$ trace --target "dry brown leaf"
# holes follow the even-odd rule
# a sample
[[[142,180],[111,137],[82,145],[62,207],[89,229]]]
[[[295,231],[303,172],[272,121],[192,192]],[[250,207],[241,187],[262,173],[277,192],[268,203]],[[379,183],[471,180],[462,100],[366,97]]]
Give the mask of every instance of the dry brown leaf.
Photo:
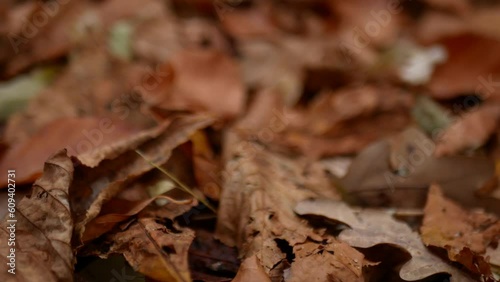
[[[73,221],[69,201],[68,191],[73,178],[73,165],[65,150],[54,155],[46,161],[42,177],[35,182],[31,195],[23,199],[16,205],[15,218],[6,216],[2,223],[0,235],[1,246],[0,251],[2,258],[0,280],[8,282],[13,281],[21,282],[42,281],[73,281],[74,265],[76,261],[71,244],[73,229]],[[12,251],[11,247],[15,249],[15,275],[8,273],[9,256]],[[12,230],[8,228],[15,225],[15,241],[10,241],[9,236]],[[15,242],[14,246],[7,245],[8,241]],[[18,220],[12,224],[9,219]]]
[[[323,236],[308,226],[294,214],[292,208],[296,202],[318,195],[325,197],[331,196],[328,190],[333,189],[330,185],[322,187],[316,187],[316,191],[306,189],[310,182],[299,160],[267,150],[256,142],[243,138],[253,133],[243,131],[266,121],[259,120],[257,113],[263,113],[253,106],[249,116],[228,133],[226,141],[226,177],[219,207],[216,235],[224,243],[230,246],[237,246],[242,258],[257,257],[265,273],[274,281],[280,281],[284,278],[291,281],[304,281],[304,274],[301,270],[322,259],[326,259],[323,270],[316,276],[324,280],[328,277],[338,277],[343,281],[362,281],[362,268],[367,263],[358,252],[330,236]],[[322,249],[335,250],[332,254],[323,254]],[[285,270],[291,263],[291,272],[288,276]],[[293,253],[296,258],[292,261],[286,258]],[[310,250],[302,252],[303,248]],[[269,111],[274,110],[270,106]],[[324,240],[325,244],[319,243]]]
[[[346,176],[340,181],[343,189],[350,195],[362,203],[374,206],[424,207],[428,187],[433,183],[439,183],[448,197],[466,206],[473,207],[481,207],[496,213],[500,213],[500,209],[497,199],[476,196],[476,190],[480,188],[491,179],[494,174],[494,164],[489,158],[456,156],[437,158],[433,156],[435,145],[431,140],[418,138],[412,139],[400,138],[401,145],[396,146],[387,140],[383,140],[373,143],[360,153],[353,161]],[[398,172],[394,172],[395,168],[391,167],[390,160],[398,159]],[[415,136],[411,131],[402,132],[402,135]]]
[[[92,168],[81,165],[75,170],[75,179],[71,189],[73,192],[71,201],[76,220],[75,224],[76,240],[80,240],[87,224],[100,213],[102,205],[141,175],[153,169],[154,168],[133,150],[128,150],[117,157],[113,159],[103,161],[97,166]],[[159,165],[165,164],[170,157],[173,149],[183,143],[187,142],[192,134],[198,130],[207,126],[213,122],[213,119],[207,116],[201,115],[197,116],[185,116],[174,119],[170,125],[159,136],[140,145],[138,148],[148,159]]]
[[[451,98],[470,93],[481,95],[485,97],[498,96],[497,83],[500,70],[500,57],[496,51],[500,46],[499,41],[469,34],[462,34],[451,38],[447,38],[441,42],[447,50],[448,54],[448,58],[446,62],[437,66],[428,85],[432,92],[429,94],[436,98],[441,99]],[[482,60],[477,60],[477,54],[483,54]]]
[[[250,282],[257,281],[268,282],[272,281],[263,269],[261,264],[256,255],[249,257],[243,261],[238,272],[236,276],[232,281],[235,282]]]
[[[488,140],[496,131],[500,117],[500,104],[497,103],[486,104],[471,112],[466,113],[462,116],[458,117],[454,124],[453,124],[442,133],[438,140],[435,153],[437,156],[452,155],[460,152],[466,149],[475,149],[485,144]]]
[[[263,38],[274,36],[281,32],[273,22],[270,14],[271,5],[268,3],[262,2],[249,9],[245,9],[243,10],[234,8],[229,5],[223,6],[217,10],[219,18],[225,31],[234,37],[240,39],[260,37],[265,37]]]
[[[487,214],[479,211],[473,212],[468,212],[452,201],[445,198],[438,185],[432,185],[429,191],[423,222],[420,231],[423,242],[428,245],[446,249],[450,260],[459,262],[465,266],[474,273],[481,274],[486,281],[494,281],[485,253],[489,245],[494,246],[498,243],[500,231],[500,222],[496,216]]]
[[[115,233],[107,235],[101,240],[104,241],[91,252],[102,257],[106,257],[112,254],[123,254],[131,266],[137,271],[157,281],[168,282],[186,282],[191,281],[188,265],[188,253],[189,247],[195,235],[193,231],[189,229],[179,227],[168,218],[162,219],[158,219],[147,217],[143,217],[119,230]]]
[[[39,6],[39,11],[32,14],[33,18],[24,19],[22,30],[27,30],[15,35],[16,55],[10,60],[6,71],[7,75],[14,75],[36,63],[59,58],[65,55],[81,41],[88,45],[104,43],[95,34],[102,34],[115,23],[126,18],[150,18],[156,15],[164,13],[165,7],[159,0],[135,0],[124,2],[115,0],[98,3],[90,1],[74,1],[52,3],[51,8]],[[40,20],[42,14],[46,19],[46,24],[37,24]],[[46,10],[52,8],[57,11],[47,13]],[[105,50],[105,46],[101,46],[101,50]]]
[[[152,119],[144,115],[139,109],[142,104],[142,99],[138,93],[139,89],[155,87],[157,81],[163,81],[168,79],[169,73],[158,69],[154,69],[138,64],[132,64],[116,62],[101,48],[92,47],[81,51],[74,55],[69,65],[54,82],[31,100],[24,110],[13,115],[8,120],[3,138],[6,143],[12,146],[28,139],[51,122],[58,119],[94,116],[108,116],[116,120],[127,122],[131,126],[143,129],[151,127],[153,123]]]
[[[307,200],[299,203],[295,209],[298,214],[305,215],[307,214],[321,216],[347,224],[351,229],[344,230],[339,234],[339,239],[354,247],[363,248],[369,248],[381,244],[389,244],[398,246],[406,250],[412,256],[411,260],[402,266],[399,273],[401,278],[407,281],[413,281],[420,280],[439,273],[447,273],[452,275],[451,281],[456,282],[475,281],[471,277],[457,268],[450,265],[437,256],[433,254],[425,247],[417,233],[413,232],[407,224],[397,221],[389,214],[381,211],[371,210],[364,210],[356,213],[348,206],[335,201],[323,200]]]
[[[313,159],[320,157],[357,153],[370,143],[381,138],[395,134],[405,128],[410,122],[409,111],[415,100],[405,91],[393,87],[369,85],[358,87],[348,88],[335,91],[323,92],[312,101],[306,111],[298,112],[287,117],[287,127],[285,133],[275,138],[277,143],[308,156]],[[378,130],[372,130],[376,124]]]
[[[224,36],[212,20],[199,18],[179,19],[167,16],[162,17],[139,24],[134,32],[133,43],[133,48],[136,55],[150,61],[165,62],[171,59],[175,54],[183,49],[203,49],[208,47],[223,51],[229,51],[229,44]]]
[[[410,94],[404,91],[390,87],[369,85],[348,89],[342,89],[338,91],[323,93],[312,101],[305,118],[303,127],[308,127],[312,135],[333,134],[338,131],[339,123],[344,122],[351,121],[357,118],[368,118],[382,112],[393,112],[407,111],[412,107],[414,100]]]
[[[180,111],[209,112],[223,118],[231,118],[237,116],[243,109],[245,99],[245,90],[238,66],[233,59],[220,51],[207,49],[205,50],[187,50],[176,53],[169,62],[173,70],[174,74],[172,83],[162,90],[161,101],[153,105],[162,109]]]
[[[70,156],[78,156],[82,154],[94,154],[103,148],[117,141],[128,137],[134,134],[137,130],[133,128],[121,121],[112,119],[107,117],[89,117],[85,118],[68,118],[55,120],[43,128],[29,139],[13,146],[5,153],[0,162],[0,169],[4,170],[11,169],[18,171],[17,178],[17,184],[26,184],[31,183],[41,175],[44,161],[51,155],[57,151],[66,148]],[[8,185],[5,179],[0,182],[0,187],[4,188]]]
[[[167,196],[159,195],[146,200],[135,202],[129,202],[129,201],[113,199],[105,205],[111,208],[103,207],[103,211],[106,210],[106,212],[102,213],[97,217],[90,221],[86,226],[85,231],[82,237],[82,241],[85,243],[97,238],[102,235],[111,230],[117,225],[136,215],[142,211],[153,202],[158,199],[164,199],[171,203],[178,205],[185,205],[187,210],[197,202],[191,199],[187,200],[177,200]]]
[[[210,143],[205,132],[199,131],[192,135],[191,139],[193,154],[193,166],[194,172],[199,189],[203,192],[203,194],[212,199],[217,200],[220,198],[221,190],[220,184],[216,176],[220,174],[220,164],[214,153]]]

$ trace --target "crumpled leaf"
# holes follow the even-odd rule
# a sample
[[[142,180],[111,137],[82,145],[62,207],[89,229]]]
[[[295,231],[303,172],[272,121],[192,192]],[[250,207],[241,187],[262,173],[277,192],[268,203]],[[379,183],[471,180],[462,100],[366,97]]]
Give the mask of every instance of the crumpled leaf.
[[[124,152],[114,159],[105,160],[101,162],[95,167],[89,167],[81,165],[75,170],[75,179],[70,191],[74,191],[71,201],[76,220],[75,226],[76,240],[80,240],[87,224],[100,213],[101,208],[104,203],[117,194],[125,187],[134,181],[138,177],[153,169],[154,168],[132,149]],[[170,157],[173,149],[187,141],[194,132],[211,124],[213,119],[204,115],[198,116],[182,116],[176,119],[156,138],[143,140],[143,142],[138,148],[148,159],[159,165],[165,164]]]
[[[343,231],[339,234],[339,239],[354,247],[363,248],[370,248],[377,245],[384,244],[388,244],[395,245],[409,252],[412,258],[402,266],[399,273],[401,278],[407,281],[417,281],[439,273],[447,273],[452,275],[451,281],[456,282],[475,281],[465,273],[447,263],[436,255],[432,253],[425,247],[417,233],[413,232],[407,224],[396,221],[390,214],[374,210],[363,210],[356,213],[349,207],[334,201],[316,199],[301,202],[296,206],[295,211],[299,214],[304,215],[308,214],[321,216],[344,223],[351,228]]]
[[[290,281],[305,281],[309,272],[301,271],[315,262],[324,260],[324,267],[317,277],[325,280],[329,277],[338,277],[339,281],[363,281],[362,269],[367,263],[357,251],[329,236],[323,236],[308,226],[294,214],[292,209],[296,202],[319,195],[323,197],[331,197],[328,192],[332,187],[324,184],[314,190],[309,188],[307,177],[299,160],[269,150],[256,142],[243,138],[252,131],[244,132],[243,128],[259,128],[259,123],[265,125],[269,120],[259,120],[261,110],[252,107],[251,113],[229,132],[226,139],[226,177],[219,207],[216,235],[224,244],[238,247],[241,258],[257,257],[265,272],[273,280],[286,279]],[[291,269],[289,275],[285,270],[290,264]],[[323,252],[324,247],[332,252]],[[291,254],[295,255],[295,259],[290,259]]]
[[[494,281],[488,261],[485,254],[488,246],[496,246],[499,240],[500,228],[500,222],[496,216],[479,211],[468,212],[452,201],[445,198],[438,185],[432,185],[429,191],[428,198],[425,208],[424,215],[423,224],[420,229],[422,240],[427,245],[439,247],[447,250],[449,259],[461,263],[471,271],[483,276],[484,281]]]
[[[168,226],[163,222],[169,222],[171,219],[156,219],[152,217],[143,217],[115,233],[107,235],[102,240],[104,242],[94,249],[93,253],[105,258],[112,254],[123,254],[131,266],[137,271],[149,277],[158,281],[171,282],[169,281],[184,282],[191,281],[188,265],[188,253],[189,247],[194,237],[194,232],[190,229],[178,227],[176,223]]]
[[[85,232],[82,237],[82,242],[87,242],[99,237],[100,236],[111,230],[118,224],[138,214],[153,202],[159,199],[162,199],[178,205],[186,205],[188,210],[196,201],[191,200],[177,200],[167,196],[159,195],[146,200],[136,202],[132,202],[124,200],[112,200],[106,205],[114,210],[107,209],[105,214],[102,213],[91,221],[86,225]]]
[[[73,221],[69,201],[68,191],[73,178],[73,165],[65,150],[62,150],[46,161],[43,176],[34,183],[31,196],[23,198],[17,205],[14,219],[6,215],[1,226],[0,239],[1,243],[0,252],[3,259],[0,276],[1,281],[15,281],[19,282],[38,281],[73,281],[74,265],[76,261],[71,244],[73,229]],[[16,267],[14,276],[7,272],[8,266],[8,256],[11,248],[15,248]],[[10,219],[16,220],[15,225],[15,245],[11,246],[7,245],[10,232],[8,228],[11,223]]]

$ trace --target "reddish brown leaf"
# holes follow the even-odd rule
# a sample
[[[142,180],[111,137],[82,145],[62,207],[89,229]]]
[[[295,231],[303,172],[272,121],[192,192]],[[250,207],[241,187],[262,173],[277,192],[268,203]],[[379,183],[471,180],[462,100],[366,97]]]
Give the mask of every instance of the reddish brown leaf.
[[[427,245],[439,247],[447,250],[450,260],[459,262],[468,268],[472,272],[482,275],[486,281],[494,281],[490,268],[485,255],[487,249],[490,245],[494,246],[498,243],[500,231],[500,222],[497,217],[480,211],[472,212],[468,212],[452,201],[445,198],[438,185],[433,185],[429,191],[422,228],[420,229],[423,242]]]
[[[52,154],[60,149],[67,148],[70,156],[78,156],[84,154],[92,154],[98,151],[104,147],[134,134],[137,130],[118,120],[113,120],[107,117],[89,117],[87,118],[69,118],[55,120],[43,128],[29,139],[14,146],[7,151],[0,162],[0,169],[5,170],[10,169],[14,169],[18,171],[17,180],[18,184],[26,184],[32,182],[41,175],[44,161]],[[7,186],[6,178],[0,181],[0,186],[3,188]]]

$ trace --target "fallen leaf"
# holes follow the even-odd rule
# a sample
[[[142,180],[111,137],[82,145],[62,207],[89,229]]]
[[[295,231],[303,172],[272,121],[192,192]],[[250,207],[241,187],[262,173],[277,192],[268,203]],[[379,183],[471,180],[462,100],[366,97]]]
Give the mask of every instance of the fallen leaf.
[[[445,249],[448,253],[449,259],[460,263],[466,267],[471,271],[482,276],[484,281],[495,281],[493,276],[485,254],[488,246],[496,246],[499,240],[500,228],[500,222],[496,216],[487,214],[480,211],[474,211],[468,212],[452,201],[445,198],[438,185],[432,185],[429,191],[427,202],[425,207],[423,223],[420,229],[422,240],[428,246],[433,246]]]
[[[62,150],[46,161],[42,177],[35,182],[30,196],[23,199],[15,206],[14,218],[8,214],[4,219],[1,227],[0,240],[4,243],[0,248],[3,260],[1,269],[0,280],[5,281],[73,281],[74,265],[76,261],[71,242],[73,230],[73,222],[68,193],[73,177],[73,165],[65,150]],[[15,276],[8,272],[10,262],[14,262],[13,266]],[[13,261],[7,257],[16,256]],[[7,245],[7,241],[15,243]],[[15,240],[11,239],[13,233]],[[15,230],[11,229],[13,225]]]
[[[51,155],[57,151],[66,148],[70,156],[78,156],[82,154],[92,154],[104,147],[134,134],[137,130],[118,120],[113,120],[107,117],[90,117],[86,118],[69,118],[56,120],[43,128],[29,139],[10,148],[7,151],[0,161],[0,169],[6,170],[11,169],[18,171],[17,176],[17,184],[27,184],[32,182],[41,175],[44,161]],[[6,179],[0,181],[0,186],[4,188],[7,184]]]
[[[170,219],[158,219],[146,217],[138,220],[130,224],[121,231],[107,235],[102,240],[104,241],[92,252],[102,257],[107,257],[112,254],[123,254],[131,266],[137,271],[157,281],[161,281],[170,282],[170,281],[183,282],[191,281],[188,264],[188,250],[191,243],[194,238],[194,232],[190,229],[178,227],[177,224],[171,224],[169,228],[162,222],[168,222]]]
[[[363,210],[356,213],[348,206],[334,201],[324,200],[309,200],[298,203],[295,209],[297,213],[303,215],[310,214],[325,217],[333,220],[340,221],[344,224],[348,225],[351,229],[344,230],[339,234],[339,239],[354,247],[361,248],[370,248],[382,244],[388,244],[395,245],[409,252],[411,256],[411,260],[405,263],[401,268],[399,272],[401,278],[407,281],[413,281],[420,280],[439,273],[447,273],[452,276],[451,281],[456,282],[475,281],[465,273],[447,263],[437,256],[432,253],[425,247],[417,233],[413,232],[409,226],[404,223],[396,221],[390,214],[374,210]]]
[[[487,97],[494,96],[498,96],[495,86],[500,68],[500,56],[493,51],[499,49],[500,43],[496,40],[491,39],[469,34],[463,34],[444,39],[442,43],[447,50],[448,56],[447,61],[436,68],[428,85],[431,91],[430,95],[435,98],[442,99],[447,99],[470,93]],[[476,59],[477,54],[485,54],[482,60]]]
[[[488,140],[496,131],[498,122],[500,119],[500,104],[497,103],[493,104],[487,104],[479,107],[475,110],[465,113],[461,116],[457,117],[455,122],[445,129],[438,138],[435,152],[436,156],[451,155],[458,153],[466,149],[475,149],[485,144]]]
[[[271,280],[263,269],[261,264],[255,255],[250,257],[249,257],[243,261],[239,270],[236,276],[232,281],[235,282],[250,282],[254,281],[271,282]]]
[[[181,51],[171,58],[170,63],[173,69],[174,77],[171,85],[167,88],[162,96],[163,99],[154,106],[164,109],[180,111],[209,112],[223,118],[231,118],[236,116],[242,111],[245,100],[245,90],[239,70],[237,65],[233,59],[220,51],[212,50],[191,50],[189,51]]]
[[[323,237],[296,216],[292,209],[296,202],[318,195],[328,197],[327,187],[319,188],[315,191],[303,188],[309,182],[299,161],[288,156],[270,151],[256,142],[244,138],[250,131],[246,133],[240,129],[245,128],[245,123],[255,124],[256,117],[245,119],[227,135],[225,156],[227,177],[224,182],[224,187],[219,206],[216,236],[226,245],[239,247],[241,258],[257,257],[265,273],[273,280],[280,280],[287,275],[285,270],[290,264],[292,269],[290,281],[304,281],[305,277],[301,269],[322,258],[328,259],[322,272],[317,274],[323,280],[330,276],[340,277],[342,281],[362,281],[362,267],[367,264],[360,254],[348,246],[344,246],[333,237]],[[335,250],[333,254],[322,255],[321,248]],[[311,252],[299,252],[303,248],[311,249]],[[327,242],[324,246],[320,243],[323,239]],[[295,254],[295,260],[289,259]],[[345,248],[343,252],[336,251]]]
[[[375,142],[362,151],[353,161],[346,176],[340,182],[342,188],[352,197],[365,204],[377,206],[424,207],[427,190],[431,183],[438,183],[443,189],[446,196],[466,206],[473,207],[481,207],[496,213],[500,213],[498,200],[492,198],[475,196],[476,191],[494,176],[494,164],[488,158],[476,157],[454,156],[438,158],[432,156],[436,145],[429,139],[415,136],[426,136],[421,133],[417,135],[410,133],[416,129],[409,129],[402,133],[397,146],[386,140]],[[397,160],[397,165],[391,168],[391,160]]]
[[[75,214],[75,240],[80,241],[86,225],[100,213],[102,205],[132,183],[138,178],[154,168],[132,149],[124,152],[115,158],[102,161],[95,167],[89,167],[82,165],[78,166],[75,171],[75,178],[70,191],[73,192],[71,200],[72,208]],[[164,129],[162,133],[156,137],[152,136],[144,141],[137,149],[141,151],[148,159],[161,166],[165,164],[170,157],[174,149],[181,144],[187,142],[192,134],[198,130],[207,126],[213,122],[213,118],[202,116],[182,116],[176,119]]]
[[[156,200],[161,199],[167,200],[167,203],[173,203],[177,205],[181,205],[192,206],[194,201],[192,200],[184,200],[182,201],[176,200],[171,197],[162,195],[158,195],[149,199],[137,202],[131,202],[123,200],[112,200],[106,204],[108,206],[115,209],[111,211],[107,208],[105,213],[101,213],[100,215],[89,222],[86,226],[84,234],[82,236],[82,241],[85,243],[95,239],[109,231],[110,231],[121,222],[123,222],[139,213]]]

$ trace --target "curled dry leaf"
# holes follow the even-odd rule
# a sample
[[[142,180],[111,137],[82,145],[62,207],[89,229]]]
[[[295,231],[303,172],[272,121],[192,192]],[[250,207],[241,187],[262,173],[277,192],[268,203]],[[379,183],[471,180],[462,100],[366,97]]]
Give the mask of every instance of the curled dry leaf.
[[[125,152],[113,159],[103,161],[95,167],[89,167],[82,165],[78,166],[75,171],[75,179],[71,189],[73,192],[71,201],[76,220],[75,225],[76,240],[80,241],[82,235],[88,222],[97,216],[100,212],[102,205],[111,198],[119,193],[125,187],[134,181],[138,177],[153,169],[154,168],[132,149]],[[192,134],[198,130],[207,126],[213,122],[213,119],[207,116],[202,115],[200,116],[186,116],[175,119],[164,130],[159,136],[147,140],[137,147],[150,160],[159,165],[165,164],[170,157],[173,149],[183,143],[187,142]]]
[[[193,231],[189,229],[179,227],[169,219],[157,219],[149,217],[143,217],[123,228],[123,230],[105,236],[102,243],[94,249],[91,253],[96,254],[102,257],[106,257],[112,254],[123,254],[131,266],[137,271],[157,281],[168,282],[186,282],[191,281],[188,265],[188,253],[189,247],[195,235]],[[167,227],[165,222],[170,222]]]
[[[15,145],[7,150],[0,162],[0,169],[4,170],[11,169],[18,171],[17,175],[17,184],[23,184],[32,183],[35,179],[41,175],[44,161],[52,154],[61,149],[66,148],[70,156],[76,156],[90,154],[95,154],[103,148],[119,140],[134,134],[137,130],[118,120],[113,120],[107,117],[88,117],[86,118],[70,118],[58,119],[52,122],[47,125],[34,135],[25,141]],[[0,181],[0,186],[3,188],[7,186],[7,179]]]
[[[494,281],[488,261],[485,254],[489,246],[497,246],[500,232],[500,222],[496,216],[477,211],[468,212],[452,201],[445,198],[438,185],[432,185],[429,191],[423,222],[420,230],[423,242],[427,245],[443,248],[447,250],[449,259],[461,263],[471,271],[483,276],[484,281]]]
[[[397,221],[389,214],[384,212],[373,210],[364,210],[356,213],[348,206],[335,201],[323,200],[309,200],[301,202],[296,206],[295,210],[298,214],[305,215],[307,214],[312,215],[322,216],[336,221],[340,221],[352,228],[342,231],[339,236],[339,239],[354,247],[363,248],[370,248],[382,244],[396,245],[409,252],[412,258],[402,266],[399,273],[401,278],[407,281],[417,281],[439,273],[447,273],[452,275],[452,282],[458,282],[475,281],[465,273],[450,265],[437,256],[432,253],[425,247],[417,233],[413,232],[407,224]]]
[[[112,229],[121,222],[123,222],[139,213],[156,200],[159,199],[163,199],[178,205],[186,205],[188,208],[197,202],[190,199],[191,200],[183,200],[179,201],[167,196],[159,195],[143,201],[135,202],[131,202],[123,200],[111,200],[107,205],[115,210],[106,210],[106,213],[102,214],[95,218],[87,224],[85,231],[82,237],[84,243],[99,237]]]
[[[319,187],[314,191],[307,188],[309,181],[300,160],[268,150],[256,142],[243,138],[245,132],[239,133],[244,128],[249,128],[265,122],[254,116],[245,119],[228,133],[226,141],[226,170],[227,176],[220,202],[216,235],[222,242],[230,246],[237,246],[243,258],[257,257],[265,273],[273,280],[306,281],[311,272],[303,269],[309,269],[318,262],[323,261],[321,270],[314,274],[321,280],[325,280],[329,277],[338,277],[339,281],[362,281],[362,267],[367,264],[360,253],[330,236],[324,236],[315,231],[296,216],[292,209],[298,201],[319,195],[329,197],[328,190],[333,189],[331,186]],[[289,259],[291,255],[296,255],[294,260]],[[253,114],[259,112],[254,108]],[[290,267],[288,275],[286,269]],[[250,130],[247,135],[253,134]],[[272,106],[268,110],[272,112]]]
[[[0,280],[8,282],[13,281],[21,282],[36,281],[73,281],[75,258],[71,244],[73,229],[73,221],[69,201],[68,191],[73,178],[73,163],[64,150],[54,155],[46,161],[43,174],[35,183],[30,197],[26,197],[17,204],[14,218],[7,215],[1,226],[0,239],[1,243],[0,250],[2,259]],[[9,266],[9,256],[15,255],[15,276],[8,272]],[[11,232],[15,232],[15,241],[9,239]],[[11,246],[7,241],[16,243]],[[11,222],[7,220],[17,220],[17,222]],[[11,229],[14,225],[15,231]]]

